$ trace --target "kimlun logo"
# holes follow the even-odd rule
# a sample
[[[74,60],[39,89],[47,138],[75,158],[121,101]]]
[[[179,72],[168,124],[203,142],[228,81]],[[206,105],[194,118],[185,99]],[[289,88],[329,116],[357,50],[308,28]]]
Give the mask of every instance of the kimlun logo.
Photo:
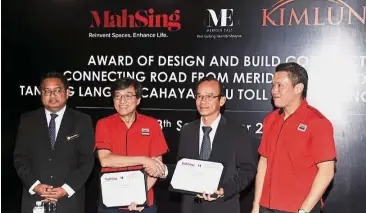
[[[333,25],[350,24],[357,22],[364,24],[366,23],[366,6],[360,6],[360,9],[355,9],[342,0],[327,0],[327,2],[334,4],[334,6],[312,7],[313,8],[308,7],[301,10],[296,9],[292,8],[285,8],[284,6],[296,1],[297,0],[277,0],[277,2],[268,9],[262,9],[262,16],[263,14],[262,25],[263,27],[272,26],[295,26],[299,25],[312,26]],[[359,10],[361,10],[361,16],[360,14]]]
[[[180,10],[176,10],[171,14],[155,14],[154,8],[151,8],[147,10],[139,10],[134,13],[129,13],[127,9],[123,9],[118,12],[113,12],[108,10],[101,13],[97,11],[90,11],[92,16],[92,20],[90,28],[101,28],[99,27],[108,28],[166,28],[170,31],[178,31],[181,29],[180,16]]]

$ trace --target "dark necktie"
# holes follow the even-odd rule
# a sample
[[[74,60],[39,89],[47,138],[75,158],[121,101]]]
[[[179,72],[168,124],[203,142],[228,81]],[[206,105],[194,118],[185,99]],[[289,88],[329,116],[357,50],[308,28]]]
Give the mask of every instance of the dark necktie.
[[[204,133],[202,142],[201,146],[200,155],[200,159],[207,160],[210,158],[211,152],[211,143],[210,139],[209,134],[212,130],[212,128],[207,126],[202,126],[203,133]]]
[[[51,143],[52,150],[54,149],[56,138],[56,128],[55,119],[58,115],[53,113],[49,115],[51,116],[51,119],[49,125],[49,135]]]

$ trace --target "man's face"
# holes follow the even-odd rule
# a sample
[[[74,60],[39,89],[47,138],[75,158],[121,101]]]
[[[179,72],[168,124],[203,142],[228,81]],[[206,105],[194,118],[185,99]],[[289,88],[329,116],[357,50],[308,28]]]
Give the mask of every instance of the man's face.
[[[65,88],[61,80],[57,78],[48,78],[43,81],[43,82],[41,90],[42,90],[42,102],[45,108],[52,112],[57,112],[63,108],[65,106],[70,93],[69,89],[65,89]]]
[[[136,97],[136,93],[135,88],[131,86],[131,87],[121,90],[115,90],[113,98],[114,106],[116,110],[120,116],[127,116],[132,114],[136,112],[136,108],[140,103],[141,99]]]
[[[226,98],[224,97],[220,97],[220,92],[219,83],[215,81],[204,81],[199,85],[197,89],[196,100],[196,105],[197,109],[201,116],[208,116],[216,114],[220,112],[220,107],[224,105]]]
[[[281,72],[276,72],[274,75],[272,89],[271,91],[274,103],[276,107],[280,108],[284,108],[289,106],[295,101],[299,100],[300,97],[301,99],[301,95],[303,88],[303,84],[298,84],[294,86],[289,76],[288,72],[284,71],[279,71]]]

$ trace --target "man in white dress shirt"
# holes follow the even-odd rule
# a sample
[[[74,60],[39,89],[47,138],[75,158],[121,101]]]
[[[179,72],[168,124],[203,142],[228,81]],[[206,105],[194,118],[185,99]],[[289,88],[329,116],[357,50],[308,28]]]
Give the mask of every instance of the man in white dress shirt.
[[[187,124],[181,130],[177,156],[178,160],[185,158],[201,160],[205,160],[222,163],[225,167],[224,173],[222,179],[216,192],[217,197],[213,197],[209,194],[187,195],[183,195],[181,208],[183,213],[201,213],[205,212],[216,213],[228,212],[233,213],[240,213],[239,193],[247,187],[252,181],[255,175],[256,167],[249,138],[246,133],[246,129],[238,125],[232,125],[221,115],[220,110],[226,101],[223,85],[217,80],[211,77],[207,77],[199,80],[196,90],[196,107],[201,116],[200,119]],[[167,175],[172,176],[175,166],[167,165],[165,174],[158,174],[158,172],[148,169],[147,172],[151,175],[160,175],[168,179]]]

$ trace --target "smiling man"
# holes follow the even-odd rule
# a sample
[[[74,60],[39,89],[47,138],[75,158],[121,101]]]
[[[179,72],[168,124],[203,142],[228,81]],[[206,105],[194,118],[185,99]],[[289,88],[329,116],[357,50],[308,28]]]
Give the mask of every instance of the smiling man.
[[[177,156],[178,160],[185,158],[200,160],[205,160],[222,163],[226,167],[216,193],[218,197],[213,197],[209,194],[188,195],[184,194],[181,205],[182,213],[221,213],[225,212],[236,213],[240,213],[240,204],[239,200],[241,191],[248,187],[254,178],[256,165],[252,153],[251,143],[245,129],[238,125],[232,124],[219,112],[226,102],[224,87],[222,83],[211,76],[200,79],[196,88],[196,108],[200,115],[200,119],[193,121],[182,127],[180,137]],[[162,176],[169,180],[174,172],[174,165],[167,165],[165,173]]]
[[[94,132],[90,116],[72,109],[66,106],[67,100],[70,94],[68,82],[61,73],[52,72],[47,74],[42,78],[40,88],[42,93],[41,98],[44,107],[38,109],[24,114],[21,117],[14,154],[14,166],[23,184],[22,209],[22,213],[31,213],[36,202],[42,200],[57,201],[57,213],[84,213],[85,184],[93,168],[94,163],[93,146]]]
[[[105,118],[100,119],[97,124],[96,129],[95,147],[98,151],[98,155],[102,168],[102,172],[108,172],[134,170],[145,168],[160,173],[164,171],[164,167],[158,163],[163,159],[162,155],[166,153],[168,149],[163,133],[157,120],[151,117],[140,114],[135,110],[140,103],[142,94],[142,86],[136,80],[129,78],[116,80],[113,85],[112,90],[114,107],[117,113]],[[107,208],[100,204],[98,211],[100,213],[120,213],[132,211],[132,210],[147,213],[154,213],[158,210],[155,205],[154,198],[153,187],[157,179],[151,176],[147,176],[148,200],[148,208],[136,207],[135,203],[131,204],[128,209],[112,208]],[[152,158],[160,159],[157,161]]]
[[[275,72],[273,80],[272,93],[274,104],[278,109],[269,114],[264,120],[263,135],[259,149],[260,157],[256,179],[255,196],[252,213],[283,213],[287,212],[310,213],[320,213],[322,206],[321,198],[334,176],[336,153],[332,125],[328,119],[313,107],[309,105],[305,99],[307,91],[308,79],[307,71],[301,66],[295,63],[285,63],[277,66]]]

